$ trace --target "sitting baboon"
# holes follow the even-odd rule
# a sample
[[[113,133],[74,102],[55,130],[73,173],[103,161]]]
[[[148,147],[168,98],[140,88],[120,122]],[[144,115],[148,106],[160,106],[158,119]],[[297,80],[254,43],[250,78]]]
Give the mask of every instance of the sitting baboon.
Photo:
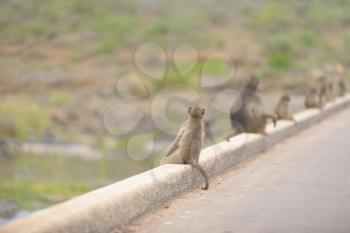
[[[330,101],[334,101],[338,95],[338,88],[337,81],[338,83],[337,77],[333,76],[334,75],[329,75],[327,79],[328,87],[328,93],[327,100]]]
[[[241,91],[240,96],[241,103],[234,103],[231,109],[230,116],[232,129],[236,131],[228,135],[226,139],[229,140],[229,138],[237,134],[244,132],[253,133],[257,133],[267,135],[265,130],[268,118],[272,118],[275,127],[277,117],[273,114],[272,114],[265,111],[260,97],[257,92],[258,92],[260,82],[258,78],[251,76],[247,83]]]
[[[316,85],[317,89],[316,89],[319,101],[319,105],[322,107],[327,103],[325,102],[331,101],[333,97],[333,93],[332,95],[333,89],[333,83],[329,81],[331,80],[324,75],[321,75],[316,81]]]
[[[286,94],[284,94],[280,99],[275,109],[275,114],[277,115],[277,119],[288,120],[294,121],[295,123],[295,119],[294,119],[292,114],[291,113],[289,104],[290,102],[290,95]]]
[[[343,76],[345,71],[345,69],[343,65],[338,63],[335,66],[336,75],[337,79],[337,83],[338,91],[337,96],[339,96],[341,97],[345,95],[347,90],[346,83]]]
[[[342,79],[344,78],[341,78],[338,84],[339,86],[339,96],[342,97],[346,94],[347,90],[346,84],[344,80]]]
[[[325,97],[324,93],[326,88],[324,85],[320,92],[318,92],[317,88],[313,87],[309,88],[307,95],[306,93],[305,101],[304,103],[306,108],[322,108]],[[323,94],[320,94],[321,93]]]
[[[174,142],[165,155],[162,159],[160,164],[189,164],[194,168],[199,170],[203,176],[205,180],[205,187],[202,189],[208,189],[209,185],[207,173],[199,163],[199,158],[201,150],[204,137],[204,128],[203,117],[205,113],[205,109],[195,106],[188,109],[189,116],[186,120],[181,126],[178,134]]]

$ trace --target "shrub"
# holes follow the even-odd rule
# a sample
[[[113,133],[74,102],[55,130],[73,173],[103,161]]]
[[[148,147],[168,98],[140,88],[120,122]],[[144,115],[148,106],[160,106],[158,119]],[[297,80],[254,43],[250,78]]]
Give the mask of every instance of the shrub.
[[[271,68],[277,70],[284,70],[292,67],[293,63],[293,60],[290,54],[282,52],[274,52],[270,54],[268,58],[268,63]]]

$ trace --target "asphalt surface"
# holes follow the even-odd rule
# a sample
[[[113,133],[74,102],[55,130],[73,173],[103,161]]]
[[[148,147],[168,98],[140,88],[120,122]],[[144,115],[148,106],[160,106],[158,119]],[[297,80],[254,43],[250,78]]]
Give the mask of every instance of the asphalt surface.
[[[259,154],[239,167],[218,178],[211,180],[212,185],[208,191],[197,191],[169,204],[169,208],[163,209],[149,215],[130,225],[127,232],[180,233],[188,232],[193,233],[279,233],[289,232],[294,233],[350,233],[350,108],[332,116],[310,128],[305,130],[264,152]]]

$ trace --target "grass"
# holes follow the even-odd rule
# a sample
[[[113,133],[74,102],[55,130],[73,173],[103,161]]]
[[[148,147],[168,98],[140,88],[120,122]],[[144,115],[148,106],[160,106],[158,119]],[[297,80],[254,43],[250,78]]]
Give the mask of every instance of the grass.
[[[130,1],[122,0],[117,1],[109,0],[103,0],[98,2],[91,0],[78,0],[66,1],[54,0],[46,2],[40,2],[37,0],[30,0],[24,4],[21,0],[14,0],[6,4],[3,4],[0,10],[0,23],[5,39],[16,41],[24,41],[41,42],[44,40],[49,41],[58,36],[70,35],[77,36],[84,39],[84,35],[88,34],[95,38],[94,42],[97,46],[91,46],[91,40],[85,43],[85,47],[98,54],[109,54],[114,52],[126,45],[137,44],[150,40],[160,42],[170,46],[180,39],[187,39],[187,41],[198,41],[201,39],[207,43],[217,43],[218,38],[211,36],[208,30],[202,30],[201,33],[192,33],[194,29],[207,27],[204,21],[211,21],[221,15],[214,9],[209,6],[204,6],[199,2],[195,2],[189,3],[185,1],[169,2],[159,2],[153,14],[147,17],[147,10],[151,10],[146,5],[134,0]],[[191,5],[191,9],[186,9],[187,5]]]
[[[278,43],[273,47],[279,47],[280,41],[272,39],[277,34],[284,35],[292,40],[291,49],[308,56],[318,59],[318,51],[325,48],[321,45],[327,42],[321,34],[327,34],[331,31],[334,35],[341,34],[350,21],[350,2],[339,0],[330,2],[326,1],[296,3],[284,0],[280,1],[270,0],[264,2],[254,1],[250,4],[241,4],[225,1],[204,3],[197,0],[188,2],[183,0],[174,2],[168,1],[160,1],[153,5],[133,0],[122,0],[118,1],[108,0],[95,1],[91,0],[79,0],[65,1],[55,0],[43,2],[36,0],[28,0],[25,4],[20,0],[14,0],[3,3],[0,12],[0,23],[4,41],[28,41],[34,44],[40,44],[44,41],[49,41],[58,37],[63,38],[68,35],[79,39],[79,46],[86,54],[101,55],[111,55],[125,48],[132,48],[146,41],[154,41],[170,48],[181,43],[191,43],[199,47],[218,49],[226,49],[238,38],[228,33],[224,36],[215,34],[215,30],[219,28],[229,32],[230,28],[250,22],[244,30],[253,37],[257,38],[257,43],[263,46],[269,45],[259,38],[272,37],[271,43]],[[349,61],[341,51],[337,51],[334,58],[341,62]],[[305,52],[309,47],[315,48],[315,52]]]
[[[263,6],[262,10],[257,14],[256,19],[256,26],[260,28],[275,29],[283,27],[285,28],[291,26],[293,22],[296,18],[295,12],[293,10],[287,3],[280,1],[282,2],[271,1]]]
[[[64,90],[59,90],[61,91],[55,91],[51,94],[50,99],[50,103],[55,106],[58,107],[63,107],[70,104],[71,103],[73,99],[69,92]]]
[[[164,76],[162,78],[158,79],[152,79],[151,82],[151,87],[153,91],[157,91],[169,86],[175,85],[180,86],[190,87],[196,89],[200,88],[199,87],[198,83],[198,79],[196,76],[196,70],[195,72],[191,72],[187,75],[183,76],[176,71],[176,70],[171,67],[169,67],[165,72]]]
[[[202,75],[228,75],[228,72],[229,74],[231,68],[227,61],[215,59],[209,59],[204,62],[204,63],[201,71]],[[231,65],[233,65],[232,63]]]
[[[306,48],[311,48],[316,46],[317,38],[316,33],[310,30],[306,30],[299,33],[297,40],[301,47]]]
[[[19,102],[14,103],[9,101],[7,102],[5,101],[0,103],[0,114],[10,119],[16,126],[16,139],[25,140],[31,138],[39,138],[43,136],[47,131],[51,124],[50,119],[47,113],[44,108],[34,103],[17,103]]]
[[[334,9],[334,5],[332,4],[328,4],[328,2],[324,2],[320,3],[313,3],[309,6],[308,10],[308,14],[307,14],[312,25],[317,28],[323,28],[328,26],[330,27],[336,25],[338,20],[339,20],[339,16],[337,16],[339,9]]]
[[[15,200],[20,206],[20,208],[27,210],[34,210],[39,209],[84,193],[112,182],[140,172],[140,168],[129,167],[129,165],[119,159],[115,160],[105,156],[98,160],[84,160],[76,158],[69,158],[62,155],[47,155],[43,156],[25,155],[19,155],[15,157],[0,157],[0,200]]]
[[[169,67],[166,71],[164,77],[160,79],[153,79],[152,82],[153,90],[156,91],[168,86],[175,85],[190,87],[198,91],[201,87],[200,78],[206,75],[215,76],[228,76],[231,70],[230,63],[229,65],[227,61],[210,58],[202,63],[192,64],[184,62],[175,65],[177,65],[178,70],[174,69],[174,67]],[[181,71],[184,70],[188,70],[190,71],[182,75]]]
[[[344,46],[344,47],[349,48],[350,48],[350,31],[347,31],[343,33],[342,38]]]
[[[293,65],[293,59],[290,54],[282,52],[274,52],[270,54],[268,58],[268,65],[269,65],[271,69],[278,70],[285,70],[291,68]]]
[[[117,51],[118,45],[118,41],[110,37],[106,37],[101,39],[99,44],[95,51],[96,53],[101,54],[111,54]]]
[[[34,210],[47,207],[54,204],[58,201],[62,201],[64,200],[89,191],[92,188],[81,182],[69,183],[70,182],[51,181],[32,181],[28,182],[4,181],[0,181],[0,200],[16,200],[19,205],[20,209],[30,210]]]

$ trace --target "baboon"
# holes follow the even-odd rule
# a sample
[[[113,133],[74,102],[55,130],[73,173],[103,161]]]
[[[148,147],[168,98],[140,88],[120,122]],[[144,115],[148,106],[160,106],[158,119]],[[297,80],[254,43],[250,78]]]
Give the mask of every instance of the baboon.
[[[334,73],[329,77],[331,78],[330,82],[332,83],[332,90],[331,94],[332,100],[336,99],[338,97],[344,96],[346,91],[346,86],[344,81],[342,77],[336,73]]]
[[[290,120],[295,122],[295,120],[292,115],[290,109],[289,102],[290,104],[290,95],[286,94],[284,94],[280,99],[275,109],[275,114],[277,115],[277,119]]]
[[[345,81],[343,77],[344,72],[344,68],[343,65],[339,64],[336,64],[335,66],[337,81],[338,92],[337,95],[341,97],[345,95],[346,93],[346,85]]]
[[[274,126],[276,126],[276,121],[277,117],[273,114],[265,111],[260,96],[258,95],[259,87],[260,82],[258,78],[251,76],[247,83],[241,91],[240,95],[241,97],[241,101],[240,103],[236,103],[232,106],[230,114],[231,126],[235,131],[227,136],[226,140],[237,134],[244,132],[253,133],[257,133],[267,135],[265,130],[268,118],[271,118],[273,122]],[[240,104],[238,108],[237,104]]]
[[[335,77],[333,76],[329,76],[327,79],[328,89],[327,96],[327,100],[330,101],[334,101],[337,96],[338,90],[337,91],[338,86],[336,85],[337,83],[337,81]]]
[[[204,130],[205,128],[204,132],[206,141],[210,143],[214,142],[215,140],[214,136],[212,132],[212,126],[214,125],[215,121],[215,120],[213,117],[212,119],[206,120],[204,123]]]
[[[324,106],[326,102],[329,102],[334,100],[336,96],[336,90],[337,86],[335,84],[335,78],[329,75],[328,76],[322,75],[317,79],[317,83],[318,91],[320,102],[321,105]]]
[[[338,84],[339,86],[339,96],[342,97],[346,94],[346,89],[347,89],[345,81],[341,78]]]
[[[195,106],[188,109],[189,116],[186,120],[181,126],[178,134],[174,142],[171,146],[168,151],[162,159],[160,164],[189,164],[194,168],[199,170],[203,176],[205,180],[205,185],[203,189],[208,189],[209,185],[207,172],[199,164],[199,158],[201,150],[204,137],[204,128],[203,117],[205,113],[205,109]]]
[[[319,78],[317,81],[317,91],[319,106],[319,108],[323,108],[323,107],[326,103],[327,102],[332,100],[333,98],[333,83],[324,75],[320,77]]]
[[[306,96],[305,101],[304,103],[306,108],[322,108],[323,104],[322,104],[325,98],[324,92],[326,87],[324,86],[322,90],[321,88],[321,95],[317,90],[317,88],[313,87],[310,88]]]

